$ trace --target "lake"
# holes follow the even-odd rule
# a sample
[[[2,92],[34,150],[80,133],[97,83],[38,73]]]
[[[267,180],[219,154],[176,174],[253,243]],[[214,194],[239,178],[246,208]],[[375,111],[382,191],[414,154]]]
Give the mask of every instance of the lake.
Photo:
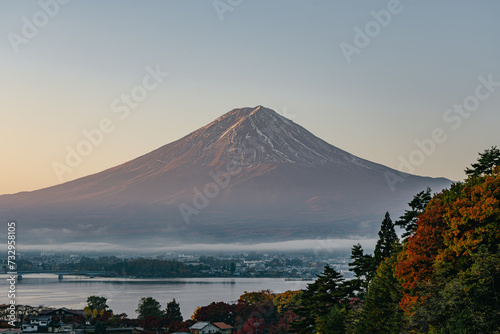
[[[159,301],[164,309],[167,303],[174,298],[180,303],[181,310],[184,318],[190,318],[197,307],[207,305],[213,302],[234,302],[246,291],[250,292],[269,289],[277,293],[305,288],[312,281],[287,281],[277,278],[177,278],[147,279],[87,277],[83,276],[73,276],[67,275],[60,281],[57,275],[49,274],[31,274],[23,276],[23,280],[17,283],[16,304],[40,305],[56,307],[66,307],[72,309],[84,309],[87,297],[92,295],[103,296],[109,299],[107,303],[115,314],[126,313],[130,319],[137,316],[136,311],[140,297],[152,297]],[[6,285],[7,275],[0,275],[2,282],[1,286]]]

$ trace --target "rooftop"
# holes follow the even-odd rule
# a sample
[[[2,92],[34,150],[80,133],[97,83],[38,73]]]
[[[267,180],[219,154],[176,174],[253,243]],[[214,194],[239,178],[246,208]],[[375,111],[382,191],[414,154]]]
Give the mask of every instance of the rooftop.
[[[207,326],[210,325],[210,322],[200,322],[202,321],[198,322],[189,328],[192,329],[197,330],[201,330]]]
[[[213,324],[219,328],[222,329],[233,329],[233,327],[222,322],[214,322]]]

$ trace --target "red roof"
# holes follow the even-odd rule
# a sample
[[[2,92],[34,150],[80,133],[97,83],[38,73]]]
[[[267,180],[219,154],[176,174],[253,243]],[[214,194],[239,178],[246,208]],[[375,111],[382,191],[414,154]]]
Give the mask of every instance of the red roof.
[[[222,322],[214,322],[213,324],[217,327],[221,329],[233,329],[233,327]]]

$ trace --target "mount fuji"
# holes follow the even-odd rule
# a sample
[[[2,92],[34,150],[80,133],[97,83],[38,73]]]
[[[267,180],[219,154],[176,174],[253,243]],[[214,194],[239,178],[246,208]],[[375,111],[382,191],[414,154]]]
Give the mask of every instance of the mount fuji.
[[[423,177],[400,172],[355,156],[320,139],[299,125],[268,108],[258,107],[234,109],[205,126],[180,139],[123,164],[92,175],[41,190],[0,196],[0,217],[4,220],[14,219],[18,221],[19,239],[26,243],[42,245],[81,242],[101,242],[127,245],[132,248],[138,243],[219,243],[246,242],[250,243],[331,237],[341,238],[374,236],[386,211],[399,216],[416,193],[430,187],[436,192],[452,184],[445,178]],[[394,176],[399,181],[393,185]]]

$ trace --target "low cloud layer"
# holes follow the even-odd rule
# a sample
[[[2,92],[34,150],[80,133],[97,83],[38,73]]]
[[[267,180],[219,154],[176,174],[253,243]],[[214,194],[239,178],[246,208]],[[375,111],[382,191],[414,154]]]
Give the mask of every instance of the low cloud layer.
[[[368,250],[373,249],[377,239],[309,239],[307,240],[295,240],[272,243],[245,244],[241,243],[215,244],[205,244],[201,243],[195,244],[170,244],[166,246],[163,244],[152,244],[144,245],[138,244],[133,247],[119,244],[96,242],[78,242],[55,245],[23,245],[23,251],[78,252],[105,253],[112,253],[119,254],[123,253],[146,254],[155,254],[174,251],[193,252],[215,252],[219,251],[223,252],[254,251],[312,251],[318,253],[324,254],[337,251],[342,251],[350,249],[354,244],[359,243]]]

